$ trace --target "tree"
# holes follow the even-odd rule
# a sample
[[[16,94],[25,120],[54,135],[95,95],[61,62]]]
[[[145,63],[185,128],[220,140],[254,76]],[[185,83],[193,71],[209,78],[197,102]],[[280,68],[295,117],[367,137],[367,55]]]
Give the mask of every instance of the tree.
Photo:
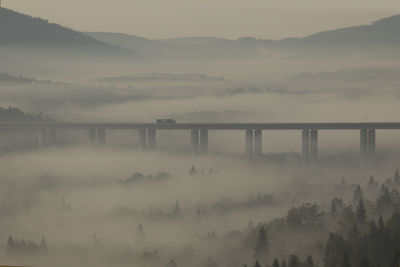
[[[398,169],[397,169],[394,176],[394,181],[399,184],[400,184],[400,174]]]
[[[384,210],[389,208],[393,206],[393,199],[389,192],[388,188],[384,185],[382,184],[380,191],[380,194],[376,202],[377,208],[380,210]]]
[[[366,212],[363,199],[361,198],[359,201],[359,203],[356,209],[356,218],[359,223],[366,223],[367,218],[366,213]]]
[[[341,267],[351,267],[351,263],[350,262],[349,257],[346,251],[343,253],[342,262],[340,266]]]
[[[278,259],[275,258],[272,264],[272,267],[280,267],[280,265]]]
[[[167,267],[177,267],[177,264],[173,258],[172,261],[171,259],[167,265]]]
[[[314,267],[315,265],[314,261],[311,255],[308,255],[303,265],[305,267]]]
[[[353,198],[353,202],[355,203],[359,203],[360,200],[364,198],[363,195],[363,191],[362,193],[361,186],[359,185],[357,185],[357,187],[354,193]]]
[[[321,218],[322,214],[319,210],[319,205],[310,203],[306,203],[298,207],[292,207],[289,211],[287,216],[287,220],[288,224],[295,228],[298,227],[317,227],[322,225],[322,222]]]
[[[209,257],[207,261],[207,262],[206,266],[209,267],[217,267],[218,265],[218,261],[213,259],[214,258]]]
[[[48,250],[47,249],[47,246],[46,241],[44,237],[42,237],[40,245],[40,249],[44,251]]]
[[[290,255],[289,258],[288,263],[288,267],[300,267],[301,265],[301,264],[300,260],[298,256],[293,254],[294,255]]]
[[[257,259],[254,265],[254,267],[261,267],[261,265]]]
[[[342,199],[340,198],[334,198],[331,202],[331,212],[335,214],[338,212],[342,211],[344,207],[344,203]]]
[[[392,263],[390,267],[399,267],[400,265],[400,252],[397,250],[394,255],[393,258]]]
[[[371,267],[371,265],[367,257],[365,255],[360,262],[359,265],[359,267]]]
[[[181,214],[181,210],[180,206],[179,201],[176,201],[175,208],[174,206],[173,212],[172,212],[175,217],[179,216]]]
[[[373,176],[371,176],[368,183],[368,188],[373,189],[378,188],[378,184],[375,180]]]
[[[325,267],[335,267],[339,266],[340,263],[341,265],[341,260],[344,254],[347,253],[345,249],[345,242],[342,236],[338,234],[332,233],[330,233],[329,236],[328,243],[327,243],[324,256],[323,261]]]
[[[138,227],[136,235],[136,243],[141,246],[143,246],[145,243],[146,242],[145,233],[144,226],[143,228],[142,224],[139,224]]]
[[[255,257],[259,259],[262,259],[265,255],[267,251],[268,247],[268,240],[265,228],[263,227],[265,226],[261,226],[259,230],[258,237],[255,248]]]
[[[379,230],[382,234],[384,231],[384,223],[382,215],[380,215],[378,222]]]
[[[194,165],[192,165],[190,172],[190,174],[196,174],[197,172],[197,171]]]

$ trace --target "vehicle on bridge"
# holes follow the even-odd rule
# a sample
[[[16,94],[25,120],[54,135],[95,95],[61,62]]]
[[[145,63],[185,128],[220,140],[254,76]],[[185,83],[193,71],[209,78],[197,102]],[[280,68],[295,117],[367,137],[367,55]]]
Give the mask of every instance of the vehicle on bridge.
[[[176,120],[172,119],[157,119],[157,124],[176,124]]]

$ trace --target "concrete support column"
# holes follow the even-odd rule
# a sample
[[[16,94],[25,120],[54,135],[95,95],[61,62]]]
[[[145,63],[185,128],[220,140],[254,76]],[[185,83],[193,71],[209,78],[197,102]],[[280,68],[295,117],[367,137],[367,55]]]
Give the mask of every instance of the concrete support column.
[[[102,145],[104,145],[106,142],[106,130],[104,129],[97,129],[97,144]]]
[[[48,139],[48,129],[46,128],[42,128],[41,130],[40,128],[39,137],[39,144],[40,148],[43,148],[48,147],[49,144]]]
[[[307,160],[309,158],[310,154],[310,130],[308,129],[303,129],[302,132],[302,153],[303,159]]]
[[[147,145],[147,140],[146,129],[139,129],[138,133],[138,137],[139,147],[142,149],[146,149]]]
[[[201,130],[200,131],[200,153],[207,154],[208,152],[208,130],[204,129],[203,129]]]
[[[89,133],[90,145],[94,146],[95,144],[96,146],[97,140],[96,142],[97,137],[96,139],[97,132],[96,129],[89,129],[88,131]]]
[[[374,158],[375,157],[376,149],[376,133],[375,129],[370,129],[368,132],[368,154],[370,158]]]
[[[360,134],[360,158],[362,161],[366,160],[368,153],[368,133],[367,129],[361,129]]]
[[[44,142],[44,134],[43,129],[39,129],[38,131],[37,129],[37,148],[40,149],[45,147]]]
[[[148,148],[153,150],[154,149],[156,148],[156,129],[149,129],[148,132]]]
[[[262,130],[260,129],[258,129],[254,131],[254,154],[258,156],[262,154]]]
[[[250,129],[248,129],[245,134],[246,150],[246,154],[249,154],[247,155],[252,156],[254,151],[254,131]]]
[[[192,152],[195,154],[199,153],[199,142],[200,134],[198,129],[192,129],[191,132],[191,140]]]
[[[57,143],[57,130],[55,129],[49,129],[47,130],[48,138],[48,146],[55,146]]]
[[[310,135],[310,157],[313,161],[314,160],[318,157],[318,130],[316,129],[312,129]]]

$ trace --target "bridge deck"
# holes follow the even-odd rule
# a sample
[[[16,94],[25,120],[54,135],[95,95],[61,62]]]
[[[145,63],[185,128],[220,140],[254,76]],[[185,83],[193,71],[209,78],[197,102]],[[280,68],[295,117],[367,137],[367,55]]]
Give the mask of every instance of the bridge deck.
[[[243,130],[250,129],[273,130],[296,130],[307,129],[330,130],[349,130],[372,129],[400,129],[400,122],[352,122],[354,123],[344,122],[316,123],[184,123],[168,124],[146,123],[63,123],[20,123],[0,122],[0,128],[21,128],[38,129],[42,128],[71,129],[89,129],[93,128],[102,129],[148,129],[185,130],[196,129],[219,130]]]

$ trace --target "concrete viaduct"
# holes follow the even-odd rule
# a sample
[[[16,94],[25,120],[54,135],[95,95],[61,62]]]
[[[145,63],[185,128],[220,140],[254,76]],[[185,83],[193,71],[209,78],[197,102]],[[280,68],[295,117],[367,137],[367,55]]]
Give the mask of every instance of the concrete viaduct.
[[[202,153],[204,154],[208,152],[208,132],[214,130],[230,130],[245,131],[246,154],[251,155],[262,155],[262,131],[284,130],[293,131],[299,131],[302,136],[302,156],[307,159],[314,160],[318,157],[318,135],[319,131],[328,130],[360,130],[360,155],[361,159],[366,159],[371,157],[375,154],[376,148],[376,130],[400,130],[400,122],[372,122],[350,123],[173,123],[169,124],[147,123],[0,123],[0,129],[26,129],[39,131],[39,146],[44,147],[51,143],[56,138],[57,130],[68,129],[82,129],[88,131],[91,144],[104,144],[106,141],[106,130],[116,129],[121,130],[127,130],[131,129],[138,130],[138,139],[140,147],[144,149],[156,149],[156,134],[157,130],[188,130],[191,134],[191,144],[193,153]]]

